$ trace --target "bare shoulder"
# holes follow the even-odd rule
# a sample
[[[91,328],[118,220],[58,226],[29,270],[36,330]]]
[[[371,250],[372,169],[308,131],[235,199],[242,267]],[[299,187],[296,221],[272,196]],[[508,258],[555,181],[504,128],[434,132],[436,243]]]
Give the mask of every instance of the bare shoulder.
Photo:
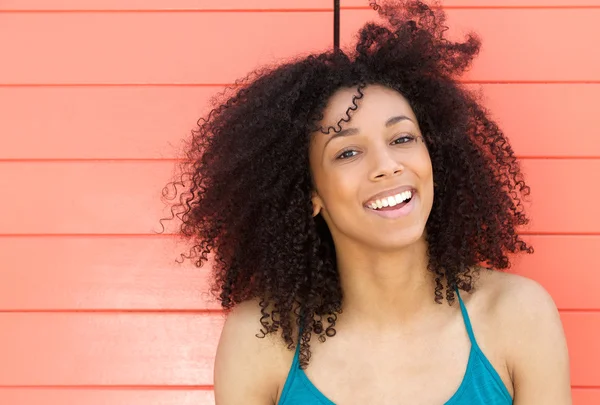
[[[558,312],[554,300],[545,288],[536,281],[516,274],[485,269],[482,269],[475,287],[484,291],[485,298],[490,306],[490,309],[497,311],[495,315],[505,315],[515,321],[532,321],[534,317],[542,316],[548,318],[554,318],[558,317]]]
[[[504,272],[485,269],[481,269],[475,284],[475,299],[485,308],[486,316],[493,320],[505,332],[507,337],[513,337],[521,342],[528,335],[538,333],[544,328],[548,333],[549,329],[562,329],[559,313],[553,299],[546,289],[536,281],[519,275]]]
[[[561,320],[556,304],[546,289],[536,281],[519,275],[482,269],[475,287],[481,290],[481,299],[486,309],[488,319],[492,320],[497,338],[496,343],[500,345],[514,386],[515,396],[515,404],[543,403],[548,404],[570,404],[570,383],[568,350]]]
[[[260,320],[261,316],[261,310],[257,299],[239,304],[229,313],[223,327],[216,354],[214,380],[216,405],[223,405],[243,403],[257,405],[275,404],[277,396],[289,368],[293,354],[286,347],[279,334],[270,334],[263,337]]]

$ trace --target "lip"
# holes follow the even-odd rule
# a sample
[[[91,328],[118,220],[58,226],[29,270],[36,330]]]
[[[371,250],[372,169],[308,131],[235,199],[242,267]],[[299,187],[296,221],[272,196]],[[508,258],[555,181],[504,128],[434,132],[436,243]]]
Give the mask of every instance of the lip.
[[[367,211],[375,215],[388,219],[398,219],[407,216],[414,210],[417,203],[418,195],[414,195],[408,203],[401,207],[383,211],[381,210],[376,210],[366,207],[365,208]]]
[[[403,192],[408,191],[412,191],[413,195],[416,193],[416,189],[414,187],[407,185],[402,186],[387,190],[373,195],[364,201],[363,205],[367,208],[369,208],[368,203],[373,201],[387,197],[394,196]]]

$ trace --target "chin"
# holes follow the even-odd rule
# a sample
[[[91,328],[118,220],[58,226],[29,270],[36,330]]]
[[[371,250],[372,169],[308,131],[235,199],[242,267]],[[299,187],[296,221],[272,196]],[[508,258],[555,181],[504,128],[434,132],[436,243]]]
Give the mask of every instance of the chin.
[[[370,239],[369,244],[378,250],[391,251],[400,250],[408,247],[417,245],[425,242],[425,233],[422,228],[412,232],[408,229],[400,229],[397,233],[389,232],[385,235],[382,235],[376,238]]]

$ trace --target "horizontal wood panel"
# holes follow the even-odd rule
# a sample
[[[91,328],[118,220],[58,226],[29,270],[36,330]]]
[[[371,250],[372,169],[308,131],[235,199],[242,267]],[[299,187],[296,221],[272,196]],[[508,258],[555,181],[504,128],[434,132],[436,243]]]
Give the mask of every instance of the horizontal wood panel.
[[[600,388],[576,389],[572,389],[572,393],[573,405],[595,405],[600,403]]]
[[[496,8],[507,7],[555,7],[559,6],[568,7],[596,6],[600,5],[600,0],[439,0],[443,7],[473,7],[477,8],[492,7]],[[369,3],[369,0],[341,0],[342,7],[357,6],[364,6],[365,2]],[[39,2],[44,0],[35,0]],[[382,1],[380,0],[377,2],[382,3]]]
[[[4,331],[0,339],[0,358],[12,366],[0,369],[0,385],[195,385],[212,385],[214,355],[223,319],[223,316],[122,314],[6,314],[0,314],[0,328]],[[577,386],[600,386],[600,370],[596,366],[600,361],[600,313],[563,313],[562,317],[569,345],[572,368],[572,385]],[[139,364],[145,364],[141,370]]]
[[[187,253],[189,248],[172,237],[67,237],[61,238],[30,237],[26,238],[0,238],[0,310],[62,310],[145,309],[149,310],[196,309],[215,309],[220,308],[209,293],[210,262],[198,269],[188,259],[182,264],[174,262],[180,259],[179,253]]]
[[[290,13],[226,13],[162,13],[0,13],[0,38],[11,38],[15,40],[0,42],[0,54],[11,63],[2,65],[0,84],[65,83],[230,83],[262,64],[278,61],[296,55],[332,47],[332,19],[330,13],[318,12]],[[472,70],[464,79],[500,81],[600,80],[600,53],[584,51],[595,48],[595,40],[600,34],[600,9],[450,9],[448,13],[451,38],[471,29],[480,34],[484,42],[484,47]],[[378,18],[373,10],[343,10],[341,27],[343,46],[353,43],[356,30],[366,22]],[[218,40],[202,41],[197,38],[213,38]],[[39,61],[44,61],[44,69],[39,69]]]
[[[176,172],[174,162],[72,162],[0,163],[0,187],[4,212],[11,214],[0,216],[0,234],[60,234],[64,233],[103,234],[154,234],[162,230],[159,220],[169,215],[169,209],[160,200],[162,189]],[[534,160],[523,160],[523,170],[532,189],[531,203],[526,203],[533,221],[525,228],[528,232],[561,233],[600,233],[600,216],[591,214],[597,212],[598,189],[590,186],[591,175],[600,172],[600,159],[588,160]],[[167,231],[175,231],[177,223],[173,221],[166,221]],[[557,197],[557,184],[568,190]]]
[[[196,386],[213,384],[214,355],[225,316],[214,314],[152,314],[28,313],[2,313],[0,317],[0,358],[11,367],[0,367],[0,385],[159,385]]]
[[[175,163],[168,162],[66,163],[0,163],[0,187],[3,204],[3,211],[12,215],[0,215],[0,232],[9,234],[52,233],[99,233],[154,234],[161,231],[160,219],[169,216],[169,209],[160,201],[163,188],[175,173]],[[175,228],[174,221],[169,221],[165,224]],[[32,198],[35,193],[38,197]]]
[[[187,138],[201,116],[207,111],[210,97],[224,88],[216,87],[8,87],[0,90],[0,133],[5,135],[0,138],[0,159],[43,158],[173,158],[179,155],[183,139]]]
[[[25,388],[15,389],[0,389],[0,402],[4,403],[24,405],[153,405],[214,405],[214,395],[212,391],[198,390],[134,390],[114,390],[108,389],[100,390],[78,389],[63,389],[59,388],[47,389],[29,389]],[[576,388],[572,390],[573,405],[597,405],[600,401],[600,388]]]
[[[175,237],[62,237],[58,238],[38,237],[0,238],[0,311],[39,310],[197,310],[221,308],[209,293],[210,262],[199,269],[186,260],[183,264],[175,263],[179,253],[187,252],[185,245],[176,242]],[[560,309],[600,309],[600,297],[597,293],[600,277],[596,269],[600,268],[600,259],[596,253],[600,250],[600,236],[527,236],[526,240],[534,245],[536,252],[532,255],[522,255],[514,259],[514,266],[510,271],[537,280],[549,291]]]
[[[134,87],[6,87],[0,93],[0,133],[5,135],[0,138],[0,159],[23,159],[116,158],[123,159],[154,158],[175,158],[181,156],[182,142],[196,126],[196,121],[208,111],[210,97],[223,90],[222,87]],[[600,156],[600,144],[597,140],[597,132],[589,128],[600,128],[600,114],[595,113],[596,100],[600,99],[600,84],[487,84],[483,85],[468,85],[470,89],[483,91],[483,101],[509,138],[519,156]]]
[[[600,309],[600,297],[597,292],[597,288],[600,284],[600,274],[596,269],[600,268],[600,259],[596,253],[600,250],[600,236],[576,236],[528,235],[524,239],[533,245],[536,252],[526,255],[519,255],[513,258],[513,266],[508,272],[520,274],[538,281],[549,292],[560,309]]]
[[[55,387],[57,388],[0,388],[0,403],[19,405],[138,405],[214,405],[214,394],[212,389],[176,389],[163,388],[145,389],[73,389]]]
[[[595,113],[596,100],[600,99],[600,84],[489,84],[478,86],[473,85],[469,88],[477,88],[483,91],[483,104],[489,108],[492,116],[499,124],[510,141],[517,155],[531,157],[591,156],[600,157],[600,143],[595,128],[600,128],[600,114]]]
[[[600,361],[600,325],[600,312],[594,313],[563,313],[561,316],[568,344],[571,367],[571,377],[572,385],[577,386],[600,386],[600,369],[598,365]]]
[[[49,5],[47,0],[4,0],[0,5],[0,10],[208,10],[217,9],[221,10],[238,9],[310,9],[315,8],[332,10],[332,2],[328,0],[287,0],[283,2],[279,0],[219,0],[218,2],[210,0],[90,0],[83,2],[79,0],[54,0]],[[575,7],[600,5],[600,0],[464,0],[443,0],[442,5],[446,7],[539,7],[565,6]],[[369,0],[341,0],[341,7],[365,7],[369,4]]]
[[[526,228],[532,232],[557,233],[600,233],[600,215],[596,202],[600,195],[600,189],[590,186],[592,179],[600,170],[600,159],[593,160],[522,160],[523,172],[532,190],[531,203],[525,203],[530,214],[531,222]]]
[[[600,17],[600,9],[561,9],[495,9],[491,10],[475,9],[456,9],[447,11],[448,18],[447,24],[450,28],[448,32],[451,39],[464,39],[464,33],[474,31],[481,37],[483,44],[481,51],[473,64],[472,70],[465,75],[466,80],[509,81],[600,80],[600,52],[585,52],[572,46],[573,41],[594,42],[600,34],[600,27],[595,23]],[[368,20],[374,20],[369,11],[350,11],[343,13],[341,29],[345,38],[350,37]]]

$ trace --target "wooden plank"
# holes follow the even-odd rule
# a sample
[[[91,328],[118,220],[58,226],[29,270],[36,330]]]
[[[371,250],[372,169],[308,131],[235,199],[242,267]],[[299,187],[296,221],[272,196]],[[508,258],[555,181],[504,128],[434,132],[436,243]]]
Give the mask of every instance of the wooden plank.
[[[214,9],[223,10],[249,9],[254,10],[285,9],[315,9],[332,10],[332,2],[328,0],[287,0],[283,3],[279,0],[221,0],[217,2],[209,0],[90,0],[83,2],[76,0],[54,0],[49,5],[47,0],[5,0],[0,5],[0,10],[136,10],[210,10]],[[573,7],[600,6],[600,0],[578,0],[574,1],[566,0],[444,0],[441,4],[445,7]],[[341,7],[368,7],[369,0],[341,0]]]
[[[167,161],[145,162],[125,162],[34,162],[20,163],[8,162],[0,163],[0,188],[3,192],[4,211],[12,214],[0,217],[0,234],[154,234],[161,231],[160,219],[169,216],[169,209],[160,201],[162,189],[175,174],[175,164]],[[531,203],[526,203],[533,221],[524,230],[537,233],[600,233],[600,216],[589,214],[597,211],[598,188],[589,187],[589,174],[600,172],[600,160],[527,160],[522,161],[523,170],[532,189]],[[166,221],[167,231],[175,232],[177,221]],[[557,199],[557,186],[567,190]],[[40,197],[44,204],[40,208]]]
[[[594,111],[595,100],[600,99],[600,84],[488,84],[479,86],[472,85],[468,88],[484,91],[482,102],[490,111],[493,118],[497,121],[512,144],[515,151],[520,157],[559,157],[600,156],[600,143],[592,128],[600,128],[600,115]]]
[[[600,9],[453,9],[447,11],[449,29],[448,34],[450,39],[463,40],[465,32],[474,31],[482,38],[483,46],[470,71],[463,77],[467,80],[509,82],[513,81],[591,81],[599,79],[600,53],[592,53],[576,50],[571,44],[575,42],[598,37],[597,26],[582,27],[581,24],[594,24],[600,17]],[[342,15],[342,26],[343,38],[348,38],[360,28],[366,20],[375,20],[369,11],[349,10]],[[569,33],[555,29],[565,23]],[[557,50],[562,57],[557,57]]]
[[[0,368],[0,385],[153,385],[202,386],[212,384],[214,355],[223,318],[215,315],[105,314],[75,313],[30,314],[0,313],[0,329],[4,331],[0,339],[0,355],[10,367]],[[600,371],[596,366],[600,360],[600,312],[590,313],[563,313],[562,317],[569,345],[572,368],[572,385],[577,386],[600,386]]]
[[[182,140],[187,138],[201,116],[206,113],[210,97],[224,88],[216,87],[6,87],[0,93],[0,133],[7,136],[0,137],[0,159],[41,158],[176,158],[183,144]]]
[[[524,159],[522,163],[522,168],[532,190],[531,203],[525,203],[529,210],[531,221],[527,228],[531,232],[556,233],[596,233],[600,231],[600,216],[592,214],[598,212],[596,201],[600,195],[600,189],[590,186],[590,180],[592,175],[600,170],[600,160],[532,160]]]
[[[0,133],[7,135],[0,138],[0,159],[106,159],[181,158],[182,142],[196,126],[196,121],[209,110],[209,98],[225,88],[219,87],[133,87],[6,87],[0,93]],[[507,135],[518,155],[531,157],[600,156],[600,144],[594,131],[588,128],[600,128],[600,114],[595,113],[596,100],[600,99],[600,84],[487,84],[483,85],[468,85],[470,89],[483,91],[482,102],[488,107]],[[577,134],[577,142],[573,141],[569,134]]]
[[[141,310],[191,310],[220,309],[219,305],[209,293],[210,262],[198,269],[188,259],[182,264],[175,262],[180,259],[179,254],[189,252],[188,246],[177,242],[174,237],[149,238],[145,237],[66,237],[62,238],[29,237],[25,238],[0,238],[0,310]]]
[[[152,389],[143,388],[135,389],[84,389],[53,387],[51,388],[0,388],[0,402],[7,404],[30,405],[157,405],[214,405],[214,392],[210,389],[174,389],[157,387]]]
[[[212,391],[204,390],[161,390],[157,389],[149,390],[73,389],[58,388],[40,389],[23,388],[15,389],[0,389],[0,401],[3,403],[25,405],[78,405],[82,404],[91,405],[214,405],[214,395]],[[574,388],[572,392],[574,405],[597,405],[600,401],[600,388]]]
[[[331,41],[331,14],[321,12],[293,13],[228,13],[0,13],[0,37],[16,39],[0,42],[0,54],[13,63],[1,67],[0,83],[233,83],[236,78],[245,75],[252,68],[271,61],[275,58],[292,56],[301,51],[309,51],[313,48],[325,48]],[[45,69],[29,66],[44,59]],[[203,38],[213,38],[213,40],[199,40]],[[308,25],[315,28],[307,30]]]
[[[155,12],[151,13],[0,13],[0,38],[14,38],[0,43],[0,54],[12,63],[3,65],[0,84],[21,84],[190,83],[231,83],[260,65],[281,61],[293,56],[332,47],[331,13],[319,12],[288,13],[284,12],[261,13],[245,12],[183,13]],[[600,81],[600,53],[584,52],[580,49],[595,49],[595,40],[600,34],[600,8],[582,9],[448,9],[450,37],[459,39],[465,30],[474,30],[480,34],[485,46],[466,79],[482,81]],[[375,20],[377,15],[373,10],[343,10],[341,28],[344,47],[352,44],[357,30],[367,21]],[[197,38],[219,38],[214,41],[198,41]],[[39,61],[44,61],[44,69],[39,69]]]
[[[578,388],[572,389],[573,405],[595,405],[600,403],[600,388],[594,387],[596,388]]]
[[[600,259],[595,252],[600,251],[600,236],[578,236],[528,235],[524,239],[534,246],[535,252],[530,255],[518,255],[513,262],[514,266],[509,271],[534,279],[547,289],[560,309],[576,310],[581,309],[593,309],[600,308],[600,297],[597,297],[597,287],[600,283],[600,274],[596,271],[600,266]]]
[[[138,237],[5,237],[0,239],[0,311],[41,310],[212,310],[221,308],[209,294],[210,263],[199,269],[186,260],[183,264],[174,263],[180,253],[187,252],[186,247],[171,237],[158,238]],[[526,240],[536,248],[535,254],[515,258],[514,266],[510,271],[538,280],[550,293],[559,307],[566,310],[600,308],[600,298],[595,287],[600,284],[600,277],[596,269],[600,267],[600,259],[596,254],[600,249],[600,236],[527,236]]]
[[[10,216],[0,216],[0,229],[2,233],[14,234],[47,233],[96,233],[155,234],[161,231],[160,219],[169,216],[169,211],[160,200],[162,189],[174,174],[175,164],[171,162],[137,162],[133,163],[79,162],[77,163],[0,163],[0,187],[3,191],[4,212],[12,212]],[[33,191],[29,188],[34,184],[39,199],[31,198]],[[170,221],[165,224],[171,226],[174,231],[175,221]],[[34,183],[24,184],[23,181]],[[42,210],[39,204],[43,204]]]
[[[561,317],[569,348],[569,352],[571,367],[571,377],[572,385],[577,386],[589,386],[600,387],[600,370],[597,366],[600,359],[600,323],[600,312],[561,313]]]
[[[201,386],[212,384],[214,356],[224,318],[221,314],[205,314],[57,313],[2,313],[0,317],[1,343],[0,353],[3,363],[12,366],[0,368],[0,385],[89,385],[100,386],[123,385],[153,385]]]
[[[441,0],[442,7],[453,7],[494,8],[525,7],[537,7],[541,8],[548,7],[591,7],[600,5],[600,0],[565,0]],[[341,0],[342,6],[349,7],[363,7],[371,1],[366,0]],[[382,1],[377,2],[382,3]]]

